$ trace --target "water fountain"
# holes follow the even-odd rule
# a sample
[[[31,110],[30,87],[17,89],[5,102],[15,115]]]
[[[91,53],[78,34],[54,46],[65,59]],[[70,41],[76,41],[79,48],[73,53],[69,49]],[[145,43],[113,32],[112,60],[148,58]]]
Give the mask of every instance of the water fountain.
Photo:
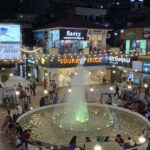
[[[130,136],[135,137],[140,133],[142,129],[150,125],[148,121],[143,117],[138,114],[132,112],[125,109],[111,106],[96,104],[87,104],[86,99],[85,88],[84,83],[86,76],[82,67],[78,67],[77,71],[74,75],[71,83],[69,89],[68,93],[66,97],[66,104],[59,104],[55,105],[47,106],[33,110],[27,113],[20,117],[18,121],[24,129],[30,128],[32,131],[32,139],[40,141],[46,143],[57,145],[66,145],[69,141],[72,136],[77,135],[78,143],[82,145],[86,136],[93,138],[95,138],[100,135],[106,136],[108,135],[113,138],[119,133],[126,137]]]

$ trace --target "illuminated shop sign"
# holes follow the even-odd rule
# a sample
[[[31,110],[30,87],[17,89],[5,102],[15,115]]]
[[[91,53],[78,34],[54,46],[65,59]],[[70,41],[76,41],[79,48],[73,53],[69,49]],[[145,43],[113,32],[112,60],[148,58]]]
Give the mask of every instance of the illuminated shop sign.
[[[98,56],[100,55],[96,56],[92,55],[94,56],[85,56],[77,57],[73,58],[69,57],[58,58],[56,57],[52,59],[46,59],[43,57],[39,60],[38,64],[44,67],[53,68],[59,68],[76,67],[77,65],[90,66],[96,66],[107,65],[116,64],[114,65],[129,67],[131,61],[129,57],[112,56],[104,56],[106,55]]]
[[[150,72],[150,62],[143,62],[142,65],[142,70],[146,72]]]
[[[87,34],[87,30],[72,29],[61,29],[60,32],[60,39],[63,40],[86,40]]]
[[[109,56],[109,64],[117,65],[126,64],[130,64],[131,60],[129,57],[125,57],[115,56]]]
[[[79,58],[66,58],[60,59],[60,64],[81,64],[82,65],[86,63],[90,64],[95,63],[101,63],[103,59],[102,57],[98,57],[90,58],[92,57],[87,58],[83,57],[81,59]]]
[[[4,44],[0,44],[0,59],[20,59],[21,55],[21,45],[19,44],[6,44],[2,43]]]

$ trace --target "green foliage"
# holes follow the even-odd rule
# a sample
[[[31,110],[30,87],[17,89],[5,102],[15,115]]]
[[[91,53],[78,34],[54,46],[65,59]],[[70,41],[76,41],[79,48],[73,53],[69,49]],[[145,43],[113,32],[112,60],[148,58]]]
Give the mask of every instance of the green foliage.
[[[1,77],[2,84],[3,83],[5,83],[9,78],[10,77],[6,74],[2,74]]]

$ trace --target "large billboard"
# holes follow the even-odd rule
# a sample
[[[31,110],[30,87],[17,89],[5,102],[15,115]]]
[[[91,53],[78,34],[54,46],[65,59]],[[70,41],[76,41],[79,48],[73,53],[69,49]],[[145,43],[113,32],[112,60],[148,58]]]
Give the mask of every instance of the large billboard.
[[[21,32],[20,25],[12,24],[0,24],[0,42],[21,42]]]
[[[1,44],[0,45],[0,59],[20,59],[21,55],[21,44],[14,43],[12,44],[8,43],[10,44],[6,43],[8,44],[3,43]]]

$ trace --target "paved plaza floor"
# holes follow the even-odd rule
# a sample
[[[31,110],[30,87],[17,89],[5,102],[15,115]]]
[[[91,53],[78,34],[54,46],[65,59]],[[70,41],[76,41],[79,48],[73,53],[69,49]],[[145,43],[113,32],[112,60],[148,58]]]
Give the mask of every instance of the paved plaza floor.
[[[116,91],[110,91],[109,89],[111,85],[107,84],[109,85],[97,85],[93,86],[95,92],[86,92],[89,93],[88,99],[87,101],[91,103],[99,103],[101,93],[108,92],[113,93]],[[39,102],[41,97],[44,96],[44,90],[42,86],[37,86],[36,95],[34,96],[32,96],[32,101],[30,107],[34,108],[38,108],[39,106]],[[20,77],[12,77],[14,78],[10,78],[9,80],[6,84],[7,87],[14,87],[14,88],[18,85],[19,81],[23,86],[24,88],[28,83],[28,81]],[[7,143],[7,142],[3,136],[1,129],[1,128],[0,129],[0,150],[13,150],[13,149],[10,144]],[[4,119],[7,114],[7,110],[0,106],[0,128],[2,126]],[[64,96],[67,91],[67,89],[60,89],[58,92],[58,94],[60,98],[60,102],[61,102]],[[90,91],[90,86],[89,88],[88,86],[87,91],[89,90]]]

